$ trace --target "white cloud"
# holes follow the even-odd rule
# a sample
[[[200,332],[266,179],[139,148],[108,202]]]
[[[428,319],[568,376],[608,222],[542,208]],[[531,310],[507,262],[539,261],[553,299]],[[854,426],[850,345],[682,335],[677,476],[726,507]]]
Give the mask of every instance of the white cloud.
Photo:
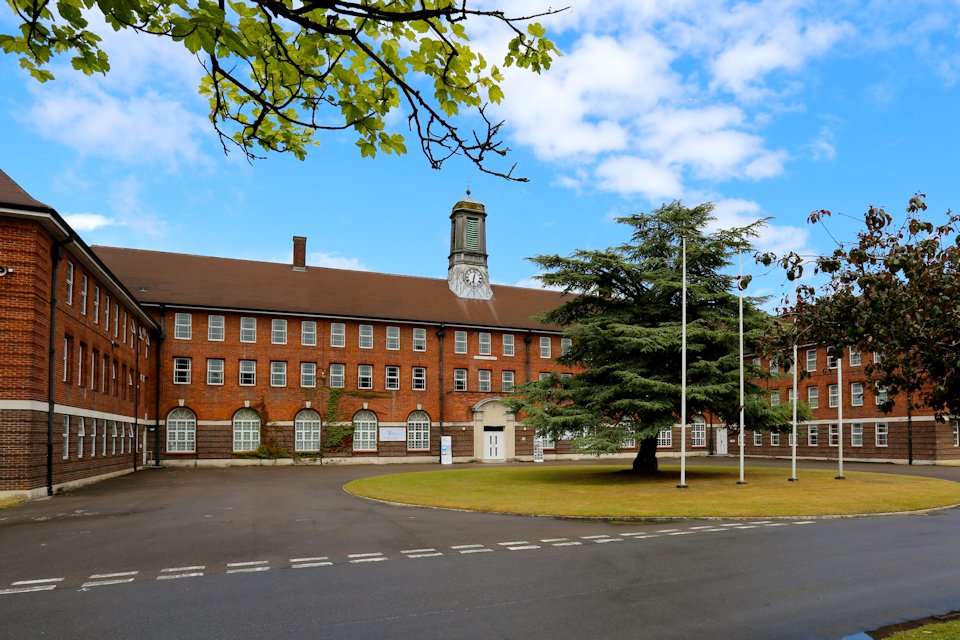
[[[544,283],[535,276],[531,276],[520,280],[506,286],[512,286],[526,288],[540,289],[558,291],[562,291],[562,287],[554,285],[549,285]],[[505,283],[500,283],[494,282],[494,284],[507,284]]]
[[[641,195],[652,201],[663,198],[670,199],[679,198],[683,192],[683,185],[675,169],[657,164],[644,158],[627,156],[619,156],[603,160],[596,169],[597,184],[602,189],[632,195]]]
[[[308,265],[331,268],[361,271],[370,271],[369,267],[365,265],[357,258],[340,256],[335,253],[319,252],[310,253],[307,261]],[[293,258],[291,253],[290,259]]]
[[[92,213],[78,213],[74,214],[66,214],[63,216],[66,221],[75,231],[84,232],[94,231],[99,228],[116,224],[116,220],[100,214]]]
[[[813,252],[809,247],[810,234],[808,228],[789,225],[777,225],[775,219],[760,228],[759,235],[753,243],[756,250],[763,252],[772,252],[778,255],[783,255],[791,251],[806,254]],[[760,204],[750,200],[730,198],[716,201],[713,214],[715,219],[711,229],[726,229],[746,226],[771,215],[764,212]]]
[[[823,160],[832,161],[836,158],[835,137],[832,131],[827,127],[821,127],[817,135],[808,146],[813,159],[818,161]]]
[[[141,196],[141,182],[133,177],[113,182],[107,195],[107,200],[114,214],[114,220],[119,224],[135,232],[155,237],[166,235],[167,223],[153,211],[151,207],[144,202]]]

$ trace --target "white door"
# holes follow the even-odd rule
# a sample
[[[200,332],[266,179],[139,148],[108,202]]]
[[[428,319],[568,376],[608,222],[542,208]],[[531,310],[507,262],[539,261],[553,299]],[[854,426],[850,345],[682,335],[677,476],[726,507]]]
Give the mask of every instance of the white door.
[[[727,428],[717,428],[715,432],[716,452],[717,455],[727,455],[728,453]]]
[[[485,460],[504,460],[504,444],[503,431],[484,431],[484,440],[485,444],[484,457]]]

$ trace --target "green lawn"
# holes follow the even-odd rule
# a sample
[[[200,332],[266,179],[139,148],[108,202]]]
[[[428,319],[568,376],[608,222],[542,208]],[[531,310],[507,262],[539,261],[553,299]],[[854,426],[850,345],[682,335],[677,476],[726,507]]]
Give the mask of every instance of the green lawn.
[[[944,623],[936,623],[927,625],[906,631],[899,632],[893,635],[888,636],[888,640],[955,640],[960,637],[960,621],[952,621]]]
[[[801,471],[799,482],[787,482],[788,470],[771,468],[749,468],[746,473],[747,485],[737,485],[738,468],[687,466],[687,489],[677,489],[679,467],[664,466],[656,477],[636,477],[621,466],[588,466],[568,467],[515,467],[476,469],[444,469],[436,471],[379,475],[350,482],[344,488],[352,494],[400,503],[471,510],[527,514],[590,517],[732,517],[805,516],[878,513],[916,510],[960,504],[960,483],[936,479],[880,473],[849,473],[846,480],[835,480],[833,471]]]

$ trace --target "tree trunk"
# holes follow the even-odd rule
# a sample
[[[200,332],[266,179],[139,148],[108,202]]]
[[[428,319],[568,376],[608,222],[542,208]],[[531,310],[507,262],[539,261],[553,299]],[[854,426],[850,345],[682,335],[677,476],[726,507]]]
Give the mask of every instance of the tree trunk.
[[[658,470],[658,463],[656,455],[657,443],[657,438],[654,436],[640,440],[637,455],[633,462],[633,472],[641,474],[655,474]]]

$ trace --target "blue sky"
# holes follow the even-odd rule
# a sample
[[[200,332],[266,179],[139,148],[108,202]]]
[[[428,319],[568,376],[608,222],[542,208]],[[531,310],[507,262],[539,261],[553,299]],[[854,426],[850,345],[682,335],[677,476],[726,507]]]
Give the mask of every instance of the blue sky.
[[[450,208],[470,185],[474,197],[487,205],[491,278],[497,283],[533,285],[531,255],[611,246],[627,239],[615,216],[652,209],[677,197],[690,204],[713,201],[722,227],[768,216],[775,218],[758,242],[760,250],[830,252],[834,240],[852,240],[858,225],[842,215],[827,221],[830,233],[805,223],[810,210],[825,208],[859,217],[871,203],[899,214],[914,191],[926,192],[933,216],[960,205],[960,124],[960,1],[727,2],[706,0],[572,0],[570,10],[543,21],[565,55],[543,76],[511,71],[497,115],[506,119],[505,138],[518,172],[531,182],[511,183],[481,174],[461,159],[432,171],[410,138],[408,156],[361,159],[349,135],[327,135],[304,163],[278,154],[249,165],[238,153],[225,156],[206,119],[206,104],[195,92],[200,65],[181,48],[147,37],[106,32],[104,45],[114,69],[106,77],[86,78],[57,65],[57,81],[40,86],[21,71],[14,56],[0,55],[0,166],[33,195],[64,213],[89,243],[274,261],[290,260],[292,235],[308,235],[308,264],[445,278]],[[479,24],[473,33],[476,46],[489,53],[502,46],[503,33]],[[786,282],[777,272],[756,278],[751,293],[779,296]],[[551,3],[519,0],[506,5],[520,14]],[[15,28],[10,9],[0,9],[0,33]],[[404,132],[406,119],[398,116],[393,125]]]

